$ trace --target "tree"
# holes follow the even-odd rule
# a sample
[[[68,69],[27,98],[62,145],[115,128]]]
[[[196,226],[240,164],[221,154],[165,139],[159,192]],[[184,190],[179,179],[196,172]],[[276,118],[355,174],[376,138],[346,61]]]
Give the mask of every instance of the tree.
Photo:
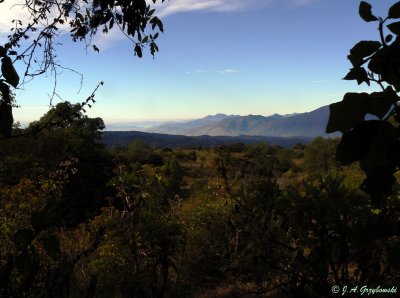
[[[84,41],[88,47],[92,46],[95,51],[99,52],[99,48],[92,42],[92,37],[100,31],[107,33],[115,27],[122,31],[133,43],[135,56],[142,57],[144,48],[148,46],[152,55],[159,51],[155,41],[163,30],[163,25],[159,18],[154,15],[155,10],[144,0],[129,1],[119,0],[96,0],[92,1],[84,0],[26,0],[20,5],[30,13],[30,20],[14,20],[12,30],[7,42],[0,46],[1,69],[0,84],[0,135],[4,138],[9,138],[11,134],[11,129],[13,122],[12,107],[16,105],[10,88],[17,88],[20,84],[21,80],[13,65],[17,61],[22,61],[25,65],[25,70],[22,82],[50,71],[53,76],[57,78],[58,69],[63,68],[55,58],[56,56],[54,45],[57,39],[65,27],[69,28],[72,41]],[[80,108],[84,111],[84,107],[90,107],[91,102],[87,100],[81,104]],[[49,105],[52,106],[52,99],[56,93],[54,89]],[[145,30],[151,25],[152,33]],[[151,0],[154,5],[157,0]],[[6,1],[0,0],[0,4]]]
[[[372,5],[362,0],[359,7],[359,13],[364,22],[377,22],[380,41],[361,41],[352,48],[348,57],[353,67],[343,79],[348,80],[356,80],[358,84],[365,83],[370,86],[371,82],[378,84],[381,88],[381,92],[365,93],[346,93],[342,101],[330,105],[330,116],[326,130],[328,134],[339,130],[344,134],[337,149],[336,157],[344,166],[359,160],[362,169],[367,176],[360,188],[370,194],[374,203],[380,206],[384,197],[392,193],[392,189],[395,179],[393,175],[400,164],[400,156],[399,152],[400,146],[400,109],[398,92],[400,92],[400,21],[400,2],[395,3],[389,10],[386,18],[378,17],[372,14]],[[377,119],[371,120],[364,119],[367,114],[373,115]],[[386,35],[384,31],[385,27],[391,32]]]
[[[314,141],[306,146],[304,150],[304,167],[310,176],[315,177],[320,177],[324,174],[327,173],[328,169],[335,165],[334,155],[337,145],[336,139],[325,139],[322,137],[317,137]]]

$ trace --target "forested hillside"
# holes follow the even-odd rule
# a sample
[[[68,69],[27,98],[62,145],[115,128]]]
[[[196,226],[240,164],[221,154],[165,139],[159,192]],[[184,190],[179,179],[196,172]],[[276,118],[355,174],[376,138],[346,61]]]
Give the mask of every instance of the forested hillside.
[[[173,148],[186,147],[202,147],[209,148],[222,145],[237,143],[251,144],[261,142],[266,142],[272,145],[276,145],[289,148],[299,143],[304,144],[311,142],[313,138],[309,137],[279,137],[257,136],[240,136],[236,137],[224,136],[214,136],[214,137],[206,135],[200,136],[191,136],[175,135],[152,133],[147,133],[139,131],[106,131],[102,133],[101,141],[107,148],[125,147],[133,141],[138,140],[144,141],[154,147],[169,147]]]

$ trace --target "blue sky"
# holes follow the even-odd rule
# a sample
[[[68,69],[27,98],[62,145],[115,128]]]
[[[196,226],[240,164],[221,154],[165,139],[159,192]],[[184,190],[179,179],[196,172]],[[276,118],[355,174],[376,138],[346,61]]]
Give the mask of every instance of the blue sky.
[[[342,99],[344,93],[351,91],[374,91],[366,85],[359,86],[354,82],[340,80],[351,66],[346,57],[350,48],[361,39],[379,39],[376,24],[366,23],[358,17],[359,0],[171,0],[158,7],[166,31],[158,40],[160,51],[154,59],[147,51],[142,59],[133,56],[133,46],[116,32],[107,37],[100,36],[95,40],[100,49],[99,55],[90,49],[86,52],[83,44],[70,42],[67,34],[61,37],[62,45],[58,47],[58,58],[63,65],[81,72],[84,76],[83,86],[80,90],[80,76],[66,71],[59,77],[57,87],[61,97],[72,102],[84,100],[101,80],[105,83],[99,90],[96,97],[97,103],[88,113],[91,117],[102,117],[106,123],[200,118],[210,114],[220,113],[245,115],[252,114],[268,115],[278,113],[306,112]],[[14,109],[14,121],[27,122],[37,119],[47,111],[53,84],[50,76],[41,76],[15,92],[20,109]],[[376,15],[384,15],[394,1],[371,0]],[[5,35],[5,11],[0,3],[0,34]]]

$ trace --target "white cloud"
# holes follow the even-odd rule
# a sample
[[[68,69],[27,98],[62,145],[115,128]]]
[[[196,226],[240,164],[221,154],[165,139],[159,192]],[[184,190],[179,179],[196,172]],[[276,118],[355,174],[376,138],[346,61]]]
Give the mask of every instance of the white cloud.
[[[306,6],[310,5],[314,3],[319,0],[292,0],[291,6],[293,7]]]
[[[226,69],[222,70],[218,70],[215,72],[222,74],[236,73],[240,72],[240,70],[234,69]]]
[[[104,51],[114,47],[119,41],[127,39],[126,38],[126,37],[119,28],[114,28],[111,30],[106,34],[104,33],[99,30],[95,36],[93,37],[92,44],[97,46],[100,50],[100,51]]]
[[[283,5],[289,7],[295,7],[308,6],[320,0],[286,0],[282,1],[274,0],[170,0],[163,3],[156,4],[157,12],[157,16],[163,17],[177,13],[196,11],[203,11],[226,12],[241,11],[243,10],[256,9],[274,4]]]
[[[211,71],[209,70],[197,70],[193,72],[191,71],[184,72],[188,75],[190,75],[194,73],[198,73],[202,74],[209,73],[215,73],[224,74],[237,73],[241,72],[241,71],[237,69],[225,68],[227,69]]]
[[[18,19],[25,20],[29,18],[29,14],[26,9],[22,9],[21,4],[25,2],[25,0],[15,0],[13,1],[6,1],[0,4],[0,42],[4,42],[6,37],[10,34],[10,30],[12,27],[12,19]]]
[[[264,6],[266,6],[275,1],[276,0],[172,0],[169,2],[167,1],[162,4],[156,5],[158,9],[157,15],[161,17],[181,12],[198,11],[204,11],[227,12],[238,11],[242,10],[258,8]]]

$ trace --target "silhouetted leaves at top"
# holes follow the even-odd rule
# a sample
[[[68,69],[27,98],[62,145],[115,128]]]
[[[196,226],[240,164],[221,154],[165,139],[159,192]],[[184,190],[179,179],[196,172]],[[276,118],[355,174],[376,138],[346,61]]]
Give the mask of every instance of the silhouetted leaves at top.
[[[0,57],[4,57],[6,55],[7,51],[3,46],[0,46]]]
[[[376,92],[371,94],[365,93],[346,93],[342,101],[330,105],[330,115],[326,130],[327,133],[331,133],[336,131],[340,131],[344,133],[350,130],[358,123],[362,122],[366,114],[371,114],[381,118],[387,114],[391,106],[399,100],[399,98],[395,92],[389,90],[385,92]]]
[[[352,63],[353,67],[359,67],[365,62],[363,58],[361,57],[350,54],[350,55],[347,56],[347,57],[350,61]]]
[[[152,30],[158,29],[162,32],[164,31],[163,24],[157,16],[154,16],[154,10],[147,4],[145,0],[127,1],[104,0],[102,1],[93,1],[90,7],[85,11],[77,6],[73,1],[67,3],[64,9],[65,14],[69,16],[74,9],[76,10],[75,17],[70,21],[71,33],[73,40],[83,40],[90,34],[95,34],[101,25],[104,33],[108,33],[113,28],[115,23],[124,31],[126,35],[137,38],[137,41],[143,45],[149,43],[151,38],[145,32],[147,25],[151,25]],[[141,57],[139,50],[135,50],[136,56]],[[159,1],[164,3],[164,0]],[[151,2],[157,2],[154,0]]]
[[[397,35],[400,35],[400,22],[395,22],[393,23],[392,23],[388,25],[387,26],[389,30],[393,33]]]
[[[400,18],[400,2],[398,2],[396,3],[390,7],[388,15],[388,17],[393,19],[398,18]]]
[[[368,76],[367,72],[364,67],[354,67],[356,68],[352,68],[349,72],[343,79],[346,80],[357,80],[357,82],[359,85],[365,82],[369,85],[370,85],[370,80]]]
[[[11,60],[12,59],[7,56],[5,56],[2,60],[1,70],[6,82],[13,86],[15,89],[19,83],[19,77],[15,69]]]
[[[355,45],[350,51],[351,55],[354,55],[363,58],[367,57],[371,55],[377,51],[381,46],[381,43],[377,41],[361,41]]]
[[[381,49],[372,56],[370,61],[368,67],[370,71],[381,76],[381,81],[385,81],[394,87],[398,92],[400,89],[400,78],[399,74],[400,60],[400,39],[398,36],[395,41],[389,46]]]
[[[140,58],[142,58],[142,50],[141,46],[137,44],[138,45],[135,45],[134,49],[135,55],[136,55]]]
[[[376,21],[378,20],[378,18],[372,14],[372,6],[368,3],[364,1],[361,1],[359,8],[359,14],[361,17],[361,18],[367,22]]]
[[[363,0],[359,7],[360,16],[366,21],[379,21],[378,29],[381,42],[375,41],[360,41],[351,49],[348,57],[353,67],[344,79],[349,80],[357,80],[358,84],[376,82],[383,91],[370,94],[366,93],[347,93],[341,102],[330,104],[330,115],[326,130],[328,133],[339,131],[344,133],[337,151],[336,158],[343,164],[348,165],[355,161],[360,161],[360,167],[368,175],[361,187],[374,198],[374,202],[379,205],[379,198],[391,193],[392,186],[395,180],[393,176],[396,169],[400,164],[400,153],[399,128],[397,128],[400,119],[398,109],[399,97],[396,93],[400,91],[400,22],[395,22],[387,25],[388,29],[397,36],[394,42],[392,33],[385,36],[384,27],[386,20],[400,18],[400,1],[393,5],[389,10],[387,18],[378,18],[372,14],[372,6]],[[365,121],[366,114],[375,115],[381,121]],[[362,66],[368,62],[368,71]],[[397,122],[395,126],[391,124]]]

